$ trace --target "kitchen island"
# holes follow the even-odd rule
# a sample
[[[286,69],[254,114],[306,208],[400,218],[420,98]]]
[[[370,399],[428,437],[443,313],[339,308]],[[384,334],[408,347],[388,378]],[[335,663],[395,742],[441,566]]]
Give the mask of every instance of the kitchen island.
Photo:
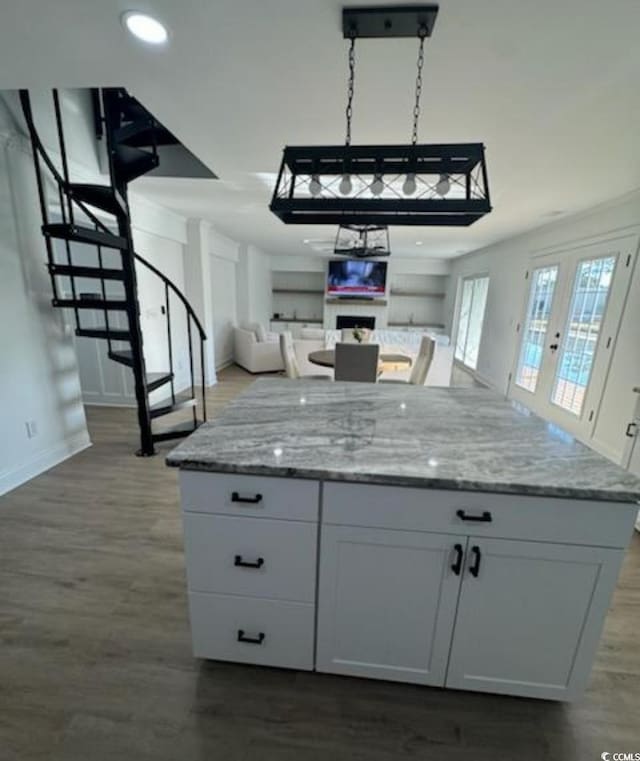
[[[167,464],[180,468],[193,651],[197,657],[245,662],[446,687],[561,700],[575,699],[586,687],[606,613],[637,512],[640,481],[563,432],[489,390],[261,379],[167,456]]]

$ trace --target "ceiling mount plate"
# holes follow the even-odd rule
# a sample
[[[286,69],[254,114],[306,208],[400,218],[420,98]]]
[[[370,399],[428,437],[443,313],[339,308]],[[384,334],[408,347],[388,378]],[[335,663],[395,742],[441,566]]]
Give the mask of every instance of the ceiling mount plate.
[[[438,11],[438,4],[425,5],[356,7],[349,7],[343,8],[343,37],[348,38],[396,38],[417,37],[420,29],[424,28],[427,36],[431,36]]]

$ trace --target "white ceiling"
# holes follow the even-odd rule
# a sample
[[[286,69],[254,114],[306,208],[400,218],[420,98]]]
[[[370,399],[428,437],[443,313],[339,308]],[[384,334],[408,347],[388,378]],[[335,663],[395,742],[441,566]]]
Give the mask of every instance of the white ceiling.
[[[222,178],[218,181],[145,179],[138,184],[145,194],[182,213],[210,219],[222,232],[279,254],[312,253],[302,239],[333,239],[335,227],[284,226],[267,208],[283,145],[343,142],[347,47],[340,32],[341,4],[335,0],[61,0],[0,0],[0,89],[22,87],[119,85],[127,87]],[[391,228],[392,252],[405,256],[452,257],[547,222],[555,212],[573,213],[640,187],[640,48],[636,42],[640,23],[639,0],[442,0],[433,38],[427,42],[421,142],[483,141],[487,148],[493,212],[469,228]],[[410,132],[416,46],[412,40],[365,40],[357,44],[357,77],[353,127],[354,143],[407,142]],[[128,38],[120,26],[119,13],[131,7],[154,14],[171,28],[171,43],[163,50],[151,49]]]

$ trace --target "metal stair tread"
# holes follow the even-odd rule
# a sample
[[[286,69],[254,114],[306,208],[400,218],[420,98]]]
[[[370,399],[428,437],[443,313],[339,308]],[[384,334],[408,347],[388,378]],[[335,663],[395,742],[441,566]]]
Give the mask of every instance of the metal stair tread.
[[[156,433],[152,433],[152,438],[154,443],[159,442],[168,441],[189,436],[193,432],[202,425],[202,421],[197,420],[194,425],[193,420],[186,423],[181,423],[173,427]]]
[[[171,397],[150,407],[149,411],[151,419],[156,419],[180,410],[195,407],[197,404],[197,399],[194,397],[190,397],[186,398],[176,398],[175,403]]]
[[[112,340],[117,341],[126,341],[130,339],[131,335],[130,331],[126,330],[99,328],[77,328],[74,335],[81,337],[87,337]]]
[[[64,240],[72,241],[122,250],[127,250],[130,244],[126,238],[111,233],[107,233],[75,224],[63,223],[43,224],[42,229],[45,236],[63,239]]]
[[[75,265],[61,264],[48,264],[50,274],[62,276],[91,278],[109,280],[124,280],[124,270],[113,268],[105,268]]]
[[[111,186],[79,183],[68,183],[67,188],[69,194],[73,199],[103,210],[112,214],[117,215],[126,213],[126,203],[118,191]]]
[[[108,357],[112,360],[119,363],[132,368],[133,363],[132,350],[118,350],[116,351],[112,351],[108,353]]]
[[[173,373],[167,372],[146,373],[146,384],[148,392],[154,391],[172,380],[174,376]]]
[[[107,310],[127,310],[127,304],[126,300],[108,299],[79,298],[75,299],[53,299],[52,303],[54,307],[58,307],[82,309],[93,309],[102,311]]]

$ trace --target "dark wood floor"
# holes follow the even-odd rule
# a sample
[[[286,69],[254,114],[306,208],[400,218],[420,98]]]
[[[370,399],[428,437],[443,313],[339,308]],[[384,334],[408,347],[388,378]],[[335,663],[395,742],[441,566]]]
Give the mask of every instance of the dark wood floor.
[[[640,539],[634,538],[607,623],[590,690],[580,703],[569,705],[438,690],[387,683],[195,661],[190,653],[181,526],[175,472],[164,467],[162,458],[136,459],[133,411],[91,408],[88,414],[94,446],[0,500],[0,761],[192,761],[254,761],[391,761],[395,759],[546,761],[597,761],[603,751],[640,752]],[[245,387],[251,377],[231,368],[209,395],[213,411]]]

